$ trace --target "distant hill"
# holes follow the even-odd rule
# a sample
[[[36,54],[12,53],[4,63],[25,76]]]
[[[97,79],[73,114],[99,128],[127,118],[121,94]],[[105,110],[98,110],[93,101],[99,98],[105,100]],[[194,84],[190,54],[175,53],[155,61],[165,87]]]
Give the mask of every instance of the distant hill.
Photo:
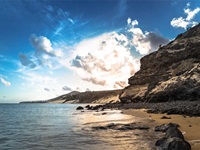
[[[83,92],[73,91],[69,93],[62,95],[52,99],[41,101],[32,101],[20,102],[23,103],[109,103],[119,101],[119,95],[122,91],[121,88],[120,90],[116,90],[98,91],[89,91]]]

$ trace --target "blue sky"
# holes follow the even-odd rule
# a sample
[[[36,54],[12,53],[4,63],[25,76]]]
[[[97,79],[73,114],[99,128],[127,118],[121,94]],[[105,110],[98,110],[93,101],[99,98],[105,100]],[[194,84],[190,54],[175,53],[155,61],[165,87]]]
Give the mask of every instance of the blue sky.
[[[140,66],[140,58],[156,50],[160,44],[163,45],[174,39],[178,34],[199,23],[200,17],[200,2],[197,0],[101,0],[64,0],[60,1],[42,0],[1,0],[0,10],[0,102],[18,102],[24,100],[35,100],[48,99],[75,90],[81,91],[92,90],[102,90],[123,88],[127,83],[129,77],[139,70]]]

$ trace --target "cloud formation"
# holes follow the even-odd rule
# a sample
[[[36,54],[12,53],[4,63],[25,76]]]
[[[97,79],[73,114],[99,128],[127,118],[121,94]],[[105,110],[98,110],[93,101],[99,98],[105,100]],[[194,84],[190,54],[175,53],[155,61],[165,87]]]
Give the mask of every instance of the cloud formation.
[[[82,41],[76,45],[71,61],[70,60],[71,65],[70,67],[80,76],[82,80],[90,82],[94,84],[102,86],[116,89],[125,87],[127,84],[127,79],[140,69],[140,63],[139,61],[140,57],[136,58],[131,54],[131,50],[134,49],[142,55],[146,55],[155,50],[161,45],[167,44],[170,41],[155,33],[151,32],[143,32],[139,27],[135,27],[139,24],[137,20],[131,20],[131,18],[127,18],[127,27],[124,33],[115,32],[106,33],[93,38],[87,39]]]
[[[38,36],[35,35],[31,35],[30,37],[30,41],[35,50],[35,52],[36,56],[40,56],[42,54],[46,54],[50,56],[57,56],[55,51],[53,50],[52,45],[49,39],[43,36],[36,37]]]
[[[148,31],[143,32],[139,27],[135,27],[139,24],[137,20],[133,20],[132,22],[131,18],[128,18],[127,21],[128,25],[128,29],[127,32],[129,33],[130,39],[129,37],[129,42],[131,46],[135,47],[136,51],[138,51],[141,55],[145,55],[151,52],[156,50],[159,46],[160,45],[164,45],[168,43],[169,41],[168,39],[164,38],[161,36],[155,33],[151,32],[146,32]]]
[[[184,8],[184,12],[187,16],[185,18],[181,17],[177,18],[173,18],[170,24],[171,24],[171,26],[179,28],[184,28],[185,30],[189,27],[192,27],[198,24],[197,22],[193,21],[192,21],[195,16],[200,12],[200,7],[198,7],[193,10],[190,9],[189,6],[190,8],[190,3],[187,3],[186,8]]]
[[[62,33],[61,33],[67,26],[71,26],[71,25],[75,24],[75,22],[70,15],[70,13],[60,8],[59,9],[52,7],[54,6],[49,5],[45,7],[44,11],[45,15],[48,20],[49,22],[50,20],[50,24],[54,25],[53,27],[55,31],[54,32],[54,36],[57,35],[62,35]]]
[[[45,91],[50,92],[50,89],[48,88],[44,88]]]
[[[60,63],[59,58],[63,56],[65,54],[63,54],[61,46],[58,48],[57,49],[55,45],[54,48],[51,42],[47,37],[41,36],[31,35],[29,39],[30,39],[30,42],[34,49],[32,53],[29,54],[29,58],[26,54],[21,53],[19,54],[19,58],[21,65],[25,66],[32,69],[38,69],[40,65],[41,66],[47,66],[50,68],[55,68],[60,65],[61,61]]]
[[[0,79],[1,83],[5,85],[6,86],[11,86],[11,83],[8,81],[7,81],[1,77]]]
[[[72,88],[68,87],[69,86],[66,86],[62,87],[62,90],[65,91],[73,91]]]
[[[23,66],[27,66],[33,69],[36,68],[36,64],[32,61],[24,54],[20,53],[19,55],[20,61]]]
[[[115,31],[110,33],[104,34],[94,38],[85,40],[80,43],[76,46],[71,63],[73,69],[83,80],[99,85],[119,88],[120,86],[114,83],[119,80],[123,80],[125,81],[139,69],[139,60],[131,56],[130,51],[127,45],[128,40],[125,35],[116,33]]]

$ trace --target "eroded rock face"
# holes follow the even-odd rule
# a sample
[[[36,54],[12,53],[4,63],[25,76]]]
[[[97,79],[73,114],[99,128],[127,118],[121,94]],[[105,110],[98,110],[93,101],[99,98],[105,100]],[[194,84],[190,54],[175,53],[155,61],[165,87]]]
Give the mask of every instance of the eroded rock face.
[[[121,102],[136,102],[140,101],[149,102],[174,101],[179,100],[200,100],[200,23],[186,32],[177,36],[175,40],[171,42],[167,45],[162,47],[157,51],[150,54],[146,56],[141,59],[141,67],[139,71],[133,76],[129,78],[129,86],[124,89],[120,96]]]

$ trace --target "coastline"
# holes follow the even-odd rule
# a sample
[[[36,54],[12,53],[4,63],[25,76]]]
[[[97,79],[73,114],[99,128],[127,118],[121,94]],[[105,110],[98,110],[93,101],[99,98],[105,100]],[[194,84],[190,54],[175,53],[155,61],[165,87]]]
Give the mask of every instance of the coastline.
[[[152,128],[156,127],[155,126],[167,123],[176,123],[180,125],[180,129],[182,132],[184,136],[186,141],[187,141],[191,144],[192,150],[199,150],[200,148],[200,133],[197,131],[199,131],[200,121],[200,117],[192,117],[181,115],[175,115],[159,114],[147,113],[145,109],[125,109],[127,110],[122,110],[124,114],[130,115],[138,117],[146,118],[148,120],[152,120],[145,123],[145,121],[143,124],[148,126]],[[160,118],[164,116],[172,118],[170,119],[162,119]]]

